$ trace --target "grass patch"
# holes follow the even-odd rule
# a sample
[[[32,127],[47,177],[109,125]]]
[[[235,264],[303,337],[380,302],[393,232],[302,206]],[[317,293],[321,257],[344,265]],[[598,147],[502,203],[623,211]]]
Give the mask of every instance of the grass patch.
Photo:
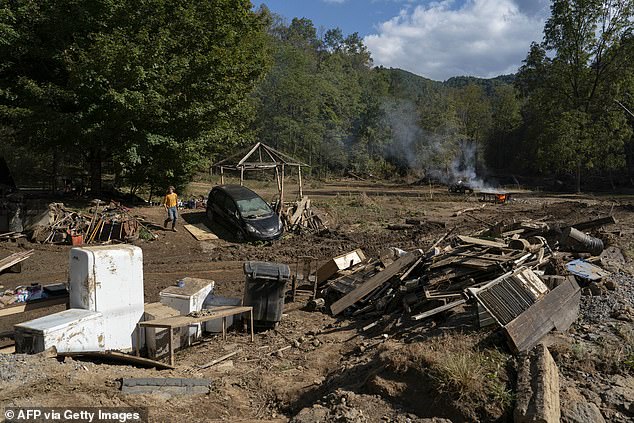
[[[421,342],[404,345],[396,350],[389,348],[380,355],[396,372],[405,372],[413,370],[421,376],[421,380],[428,380],[432,382],[436,391],[451,398],[462,408],[466,407],[473,410],[484,409],[492,415],[500,415],[509,410],[513,401],[512,391],[509,387],[509,377],[506,370],[511,356],[494,349],[480,348],[478,344],[480,339],[477,335],[468,335],[460,333],[455,333],[432,338]]]

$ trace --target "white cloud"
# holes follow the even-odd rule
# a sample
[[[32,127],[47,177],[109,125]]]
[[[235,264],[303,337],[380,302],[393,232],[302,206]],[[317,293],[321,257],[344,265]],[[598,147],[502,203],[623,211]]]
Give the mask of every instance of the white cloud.
[[[347,0],[321,0],[326,3],[330,3],[341,4],[345,2]]]
[[[379,25],[377,34],[365,36],[365,42],[372,54],[375,64],[390,67],[398,67],[433,79],[444,80],[452,76],[467,75],[486,77],[515,72],[525,57],[531,42],[541,40],[544,21],[548,9],[546,0],[467,0],[460,6],[453,0],[444,0],[424,6],[420,5],[410,9],[402,9],[399,15]]]

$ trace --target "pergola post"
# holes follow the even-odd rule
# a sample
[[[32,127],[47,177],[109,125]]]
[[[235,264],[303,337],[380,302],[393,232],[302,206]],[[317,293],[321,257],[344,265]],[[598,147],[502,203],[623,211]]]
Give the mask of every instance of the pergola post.
[[[277,164],[275,167],[275,174],[276,182],[278,193],[280,193],[281,189],[280,178],[278,166]]]
[[[301,166],[298,166],[298,177],[299,193],[300,201],[303,197],[302,176],[302,170]]]
[[[280,191],[280,203],[283,207],[284,201],[284,180],[285,170],[285,166],[283,163],[281,166]]]
[[[224,185],[224,167],[222,166],[220,166],[220,181],[221,185]]]
[[[241,166],[240,169],[240,186],[243,186],[244,184],[244,166]]]

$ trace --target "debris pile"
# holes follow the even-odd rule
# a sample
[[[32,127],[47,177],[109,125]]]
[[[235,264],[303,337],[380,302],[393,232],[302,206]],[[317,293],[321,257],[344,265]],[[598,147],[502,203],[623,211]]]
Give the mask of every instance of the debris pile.
[[[566,227],[538,221],[526,221],[503,225],[492,225],[473,235],[452,235],[453,229],[447,232],[427,251],[419,249],[408,252],[396,249],[378,259],[365,259],[321,282],[318,296],[323,298],[333,315],[344,315],[376,319],[363,330],[378,326],[393,328],[416,326],[421,321],[452,309],[462,308],[476,316],[480,326],[495,324],[503,328],[512,349],[517,352],[528,350],[552,329],[566,330],[578,316],[581,289],[599,281],[610,273],[594,265],[604,249],[602,240],[585,234],[582,230],[615,223],[614,218],[609,217]]]
[[[47,212],[47,217],[32,229],[31,240],[35,242],[59,244],[64,243],[83,244],[117,242],[127,242],[135,240],[141,237],[145,239],[152,239],[156,237],[140,218],[131,215],[128,209],[115,201],[105,204],[99,200],[95,200],[92,207],[86,212],[74,211],[67,208],[61,203],[51,203]]]
[[[281,211],[280,216],[285,226],[285,231],[290,232],[300,233],[303,232],[318,232],[327,229],[325,224],[320,216],[311,207],[311,200],[305,195],[301,200],[284,206]]]

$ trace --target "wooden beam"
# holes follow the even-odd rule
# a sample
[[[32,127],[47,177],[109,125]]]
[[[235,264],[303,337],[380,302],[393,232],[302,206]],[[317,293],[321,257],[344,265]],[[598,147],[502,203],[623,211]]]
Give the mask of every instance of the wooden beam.
[[[462,299],[461,300],[455,301],[433,309],[413,316],[412,317],[413,320],[421,320],[435,315],[440,313],[454,308],[466,303],[466,300]]]
[[[580,288],[573,277],[568,277],[564,282],[555,288],[504,327],[505,333],[510,346],[514,352],[521,352],[529,350],[535,345],[549,332],[556,327],[565,327],[566,323],[572,320],[568,312],[572,310],[578,310],[578,305]]]
[[[582,222],[577,223],[570,226],[580,230],[585,230],[594,228],[606,225],[616,224],[617,223],[616,219],[612,216],[608,216],[606,217],[600,218],[588,221]]]
[[[488,240],[460,235],[457,236],[462,242],[466,243],[484,246],[490,247],[501,248],[506,248],[507,246],[506,244]]]
[[[240,166],[260,147],[261,143],[259,142],[257,142],[253,148],[238,162],[238,166]]]
[[[298,177],[299,195],[300,199],[303,198],[303,194],[302,177],[302,169],[300,165],[298,168]]]
[[[369,294],[377,288],[417,261],[423,254],[423,250],[416,250],[403,256],[398,259],[384,270],[373,276],[360,286],[331,305],[331,311],[333,315],[337,315]]]

